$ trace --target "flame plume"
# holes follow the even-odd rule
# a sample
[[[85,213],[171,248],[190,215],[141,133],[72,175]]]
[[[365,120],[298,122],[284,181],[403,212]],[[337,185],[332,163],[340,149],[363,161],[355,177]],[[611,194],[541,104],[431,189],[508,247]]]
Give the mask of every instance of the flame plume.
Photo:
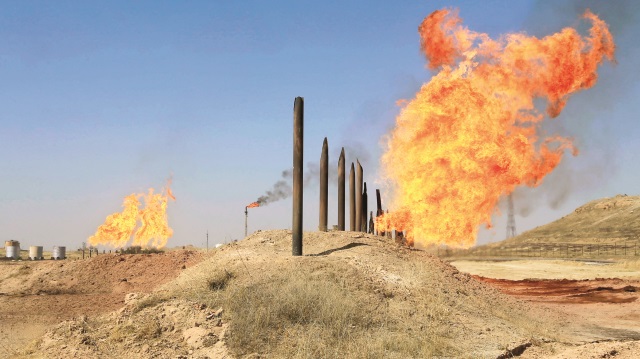
[[[430,14],[420,25],[421,46],[430,69],[439,70],[420,90],[412,100],[404,101],[394,129],[387,138],[387,148],[381,159],[382,170],[394,190],[394,212],[380,217],[376,224],[380,230],[407,229],[409,243],[444,243],[465,248],[474,244],[479,225],[491,226],[491,217],[501,196],[510,194],[517,185],[537,186],[560,162],[566,149],[578,154],[570,139],[556,136],[544,137],[538,127],[546,116],[534,107],[534,98],[543,98],[548,102],[546,114],[551,117],[558,116],[572,93],[593,86],[597,78],[596,69],[604,58],[614,62],[615,45],[606,23],[588,10],[582,16],[591,23],[589,37],[582,37],[574,28],[566,28],[555,34],[540,39],[522,34],[509,34],[493,41],[487,34],[472,32],[464,26],[456,11],[444,9]]]
[[[260,203],[258,202],[252,202],[252,203],[246,206],[246,208],[252,208],[259,207],[260,205]]]
[[[171,191],[169,182],[166,188],[166,194],[162,193],[154,194],[154,188],[149,189],[148,194],[131,194],[124,199],[122,212],[109,215],[103,224],[99,226],[95,234],[87,240],[92,245],[105,245],[120,248],[125,247],[130,240],[134,246],[161,248],[166,245],[168,239],[173,235],[173,231],[168,225],[166,211],[169,198],[175,201],[175,197]],[[145,208],[139,210],[141,197],[145,200]]]

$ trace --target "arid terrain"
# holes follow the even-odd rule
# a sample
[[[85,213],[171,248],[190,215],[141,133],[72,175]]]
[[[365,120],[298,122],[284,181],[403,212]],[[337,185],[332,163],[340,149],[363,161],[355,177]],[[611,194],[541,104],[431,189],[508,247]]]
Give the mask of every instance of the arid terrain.
[[[626,241],[634,243],[640,241],[640,196],[618,195],[614,197],[595,200],[577,208],[571,213],[555,221],[525,232],[517,236],[504,241],[491,244],[487,247],[492,247],[519,244],[526,244],[539,243],[550,244],[559,242],[579,244],[583,243],[622,244]]]
[[[159,285],[175,278],[183,269],[200,261],[202,256],[199,252],[188,250],[149,255],[122,255],[108,254],[78,259],[33,261],[0,261],[0,322],[0,356],[5,357],[11,354],[20,353],[35,339],[41,337],[48,328],[63,321],[81,317],[93,317],[119,309],[124,305],[125,295],[130,292],[143,293],[150,293]]]
[[[557,343],[548,345],[547,348],[535,348],[524,353],[523,358],[552,357],[556,356],[565,358],[578,357],[624,357],[625,351],[630,356],[633,348],[638,348],[640,337],[640,300],[640,261],[602,262],[594,262],[546,260],[463,261],[451,262],[462,271],[473,274],[474,278],[491,285],[504,293],[548,309],[564,313],[570,317],[573,330],[573,339],[571,343],[587,343],[576,347]]]
[[[631,357],[640,350],[639,333],[632,322],[637,321],[637,278],[593,281],[554,281],[519,282],[489,278],[487,272],[467,274],[425,252],[397,246],[389,239],[359,233],[341,232],[304,232],[304,257],[291,257],[290,230],[256,232],[247,238],[206,253],[182,250],[150,255],[102,255],[90,259],[70,261],[8,262],[0,263],[0,317],[2,321],[0,353],[3,357],[50,358],[226,358],[338,358],[417,358],[440,357],[471,358],[503,358],[521,354],[523,358]]]

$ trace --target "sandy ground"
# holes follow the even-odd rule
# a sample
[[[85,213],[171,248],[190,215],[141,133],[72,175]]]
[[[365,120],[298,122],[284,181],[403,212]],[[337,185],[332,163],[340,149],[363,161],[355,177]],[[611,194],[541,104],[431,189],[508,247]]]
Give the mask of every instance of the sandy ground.
[[[630,265],[535,260],[491,262],[452,262],[457,270],[423,253],[400,248],[379,238],[357,234],[327,234],[309,233],[305,238],[305,256],[297,259],[290,257],[290,233],[286,231],[272,231],[255,234],[240,242],[220,248],[212,264],[223,261],[240,272],[267,274],[274,269],[274,262],[295,267],[303,263],[329,267],[338,263],[368,278],[367,285],[377,291],[391,291],[395,295],[378,299],[393,307],[404,308],[414,306],[411,293],[419,290],[425,272],[431,276],[426,280],[447,295],[445,305],[460,311],[451,313],[452,328],[460,328],[460,343],[470,348],[487,347],[483,353],[500,353],[495,343],[504,343],[504,347],[515,349],[523,342],[521,358],[637,358],[640,351],[640,273]],[[178,250],[162,254],[144,255],[103,255],[86,260],[0,262],[0,357],[8,357],[62,322],[72,326],[100,314],[112,313],[116,321],[122,319],[126,293],[149,293],[176,278],[190,277],[200,272],[190,272],[203,258],[202,253],[190,250]],[[526,323],[505,321],[486,308],[507,306],[522,310],[510,312],[528,318],[539,318],[557,332],[556,340],[546,342],[544,338],[527,342],[517,325]],[[209,308],[197,308],[198,315],[210,318]],[[185,307],[184,313],[194,312],[190,304],[169,304]],[[151,353],[152,349],[140,347],[140,353]],[[83,333],[68,338],[85,340]],[[408,323],[415,314],[411,312],[406,314]]]
[[[492,278],[513,280],[534,279],[570,279],[577,280],[603,278],[617,278],[640,279],[640,273],[635,266],[626,266],[613,262],[579,261],[549,260],[517,260],[483,261],[459,260],[451,262],[458,270],[469,274]]]
[[[0,341],[0,357],[7,357],[8,353],[14,353],[42,335],[48,328],[62,321],[81,316],[92,316],[117,310],[124,305],[125,294],[132,292],[147,293],[174,278],[184,269],[200,261],[202,256],[199,252],[188,250],[179,250],[159,254],[121,255],[109,254],[96,256],[84,260],[40,261],[0,261]]]
[[[567,325],[572,331],[566,343],[556,343],[543,347],[535,347],[524,352],[522,358],[637,358],[640,351],[640,272],[631,266],[615,263],[606,263],[547,260],[515,260],[513,261],[457,261],[450,263],[462,271],[471,274],[475,278],[491,285],[504,293],[524,300],[539,307],[563,313],[568,317]]]

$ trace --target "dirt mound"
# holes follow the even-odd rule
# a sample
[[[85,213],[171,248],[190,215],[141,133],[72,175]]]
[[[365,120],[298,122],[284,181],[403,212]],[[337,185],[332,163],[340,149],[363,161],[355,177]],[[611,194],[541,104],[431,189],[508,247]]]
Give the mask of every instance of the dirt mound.
[[[618,195],[614,197],[595,200],[577,208],[574,212],[555,221],[523,233],[513,238],[500,242],[494,243],[488,246],[501,246],[513,244],[532,243],[598,243],[603,244],[624,243],[624,241],[638,241],[640,237],[640,196]]]
[[[98,319],[82,316],[63,322],[47,332],[37,344],[26,349],[22,355],[38,357],[42,353],[48,353],[47,358],[109,358],[116,357],[139,358],[223,358],[229,355],[223,341],[228,325],[222,321],[222,310],[216,310],[194,302],[177,299],[167,303],[161,303],[155,298],[139,293],[131,293],[127,296],[126,305],[119,310]],[[102,325],[105,321],[113,325]]]
[[[537,309],[507,296],[432,256],[420,251],[397,246],[387,239],[359,233],[337,232],[304,234],[304,257],[291,257],[291,232],[283,230],[255,233],[244,240],[226,245],[214,251],[208,259],[182,272],[178,278],[151,294],[134,300],[118,312],[107,315],[76,319],[64,323],[49,332],[23,355],[35,357],[43,353],[57,357],[181,357],[219,357],[213,354],[226,350],[235,357],[305,358],[326,357],[359,358],[417,358],[437,356],[470,357],[499,357],[508,349],[521,347],[533,339],[544,342],[554,339],[550,329],[560,325],[552,311]]]
[[[4,262],[0,264],[0,319],[2,323],[0,330],[0,354],[7,356],[11,353],[21,351],[29,341],[42,334],[46,328],[52,324],[80,316],[94,316],[121,308],[124,304],[125,294],[131,292],[149,293],[156,287],[173,279],[184,269],[202,260],[200,252],[180,250],[151,255],[123,255],[107,254],[83,260],[67,261],[36,261]]]

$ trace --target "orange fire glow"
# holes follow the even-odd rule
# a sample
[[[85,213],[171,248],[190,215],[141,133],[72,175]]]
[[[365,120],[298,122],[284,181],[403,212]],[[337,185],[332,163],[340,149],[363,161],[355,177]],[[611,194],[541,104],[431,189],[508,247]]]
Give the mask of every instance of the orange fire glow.
[[[163,248],[174,232],[168,225],[166,211],[169,198],[176,201],[169,186],[170,180],[165,193],[155,193],[152,187],[147,194],[131,194],[124,199],[122,212],[109,215],[103,224],[99,226],[95,234],[87,240],[92,245],[105,245],[120,248],[125,247],[131,240],[131,245],[145,247]],[[145,200],[145,208],[139,210],[141,197]]]
[[[245,207],[249,208],[253,208],[258,207],[260,206],[259,202],[253,202]]]
[[[379,230],[406,229],[409,243],[444,243],[455,246],[466,247],[474,245],[479,225],[491,226],[491,217],[501,196],[507,196],[518,185],[537,186],[560,162],[566,149],[578,154],[570,139],[557,136],[544,136],[539,126],[546,116],[534,107],[534,99],[541,98],[548,102],[546,113],[550,118],[558,116],[572,93],[593,86],[597,78],[596,70],[605,58],[613,62],[615,45],[606,23],[588,10],[582,16],[592,24],[588,36],[583,37],[574,28],[566,28],[557,33],[541,39],[520,34],[509,34],[493,41],[487,34],[474,32],[464,27],[456,11],[442,9],[426,17],[420,26],[421,46],[431,69],[440,71],[409,101],[404,101],[394,129],[387,138],[387,148],[381,160],[384,175],[392,186],[394,211],[377,219]]]

